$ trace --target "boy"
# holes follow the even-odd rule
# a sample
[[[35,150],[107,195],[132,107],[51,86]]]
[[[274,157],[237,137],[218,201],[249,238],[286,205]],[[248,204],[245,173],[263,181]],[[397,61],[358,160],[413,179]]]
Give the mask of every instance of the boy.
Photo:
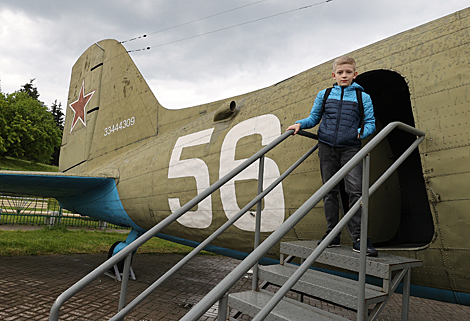
[[[324,97],[327,90],[323,90],[318,93],[310,114],[307,118],[298,121],[293,125],[289,126],[287,130],[294,130],[293,136],[301,129],[306,129],[314,127],[322,120],[318,130],[320,167],[323,184],[327,181],[361,149],[361,140],[371,135],[375,130],[375,121],[372,103],[370,96],[363,92],[363,88],[354,81],[358,74],[356,70],[356,64],[354,59],[346,55],[335,60],[332,75],[336,83],[327,97],[324,107],[323,106]],[[339,184],[324,196],[324,209],[327,222],[327,230],[322,239],[337,225],[339,217]],[[362,163],[358,163],[344,178],[346,194],[348,194],[350,208],[362,195]],[[361,211],[357,211],[349,223],[352,229],[353,245],[353,251],[360,252]],[[368,238],[367,243],[367,256],[377,256],[377,252]],[[340,246],[340,234],[339,233],[327,247]],[[357,95],[361,94],[363,106],[363,115],[362,117]],[[356,93],[356,89],[361,90]]]

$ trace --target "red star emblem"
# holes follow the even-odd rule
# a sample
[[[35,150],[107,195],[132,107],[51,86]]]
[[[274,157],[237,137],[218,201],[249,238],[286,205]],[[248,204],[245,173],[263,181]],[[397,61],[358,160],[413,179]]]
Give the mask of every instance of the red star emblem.
[[[86,114],[85,109],[89,101],[93,95],[96,91],[96,90],[93,91],[85,95],[84,94],[84,80],[83,80],[79,95],[78,100],[77,100],[69,105],[71,109],[72,109],[74,113],[74,117],[72,123],[71,129],[71,133],[73,129],[78,121],[79,119],[86,128]]]

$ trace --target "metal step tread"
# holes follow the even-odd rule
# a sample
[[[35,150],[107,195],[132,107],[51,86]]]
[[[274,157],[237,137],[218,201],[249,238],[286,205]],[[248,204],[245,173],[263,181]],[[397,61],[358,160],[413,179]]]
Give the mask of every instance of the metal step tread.
[[[315,320],[317,321],[348,320],[323,310],[310,306],[288,298],[283,298],[265,319],[268,321],[296,321]],[[264,292],[248,291],[246,292],[242,292],[229,294],[228,299],[228,306],[236,310],[253,317],[265,306],[275,293]]]
[[[328,301],[347,308],[357,309],[358,299],[358,281],[347,279],[339,276],[333,275],[323,272],[309,269],[294,286],[292,289],[302,293],[319,299]],[[296,266],[282,265],[272,265],[270,266],[259,266],[259,278],[266,281],[281,287],[296,270]],[[387,297],[387,293],[383,292],[381,288],[366,283],[366,291],[365,293],[366,305],[374,304],[385,301]]]
[[[367,257],[366,266],[366,271],[367,275],[375,276],[384,279],[388,279],[391,271],[401,269],[407,266],[411,267],[419,267],[424,263],[420,260],[392,255],[387,253],[379,252],[378,257]],[[351,247],[341,246],[340,247],[328,248],[320,255],[316,262],[341,268],[346,270],[358,272],[359,270],[360,253],[352,251]],[[290,255],[301,258],[307,258],[317,246],[318,241],[294,241],[281,243],[280,252],[286,255]]]

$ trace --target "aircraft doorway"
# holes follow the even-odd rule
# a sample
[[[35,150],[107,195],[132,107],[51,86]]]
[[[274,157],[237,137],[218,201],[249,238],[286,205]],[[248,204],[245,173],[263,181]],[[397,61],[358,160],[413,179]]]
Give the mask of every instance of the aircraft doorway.
[[[399,167],[395,176],[389,178],[390,182],[385,186],[380,193],[371,197],[369,233],[372,237],[376,234],[379,247],[419,247],[431,242],[434,232],[434,227],[424,182],[421,161],[418,150],[415,150],[405,162]],[[412,110],[408,85],[402,76],[395,72],[384,70],[376,70],[359,75],[356,80],[372,98],[378,131],[391,122],[399,121],[414,127],[415,125]],[[385,163],[390,163],[398,157],[413,143],[414,137],[400,130],[394,130],[383,143],[376,152],[371,154],[372,165],[379,168]],[[382,173],[375,173],[378,177]],[[370,174],[373,180],[374,173]]]

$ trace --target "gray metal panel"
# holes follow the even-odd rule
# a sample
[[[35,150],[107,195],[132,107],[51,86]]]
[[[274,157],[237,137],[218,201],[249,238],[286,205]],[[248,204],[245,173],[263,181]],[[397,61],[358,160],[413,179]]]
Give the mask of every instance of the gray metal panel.
[[[322,321],[341,320],[343,321],[347,319],[296,301],[284,298],[265,319],[267,321],[304,321],[309,320]],[[273,294],[264,292],[249,291],[247,292],[243,292],[231,294],[229,296],[228,303],[229,307],[248,315],[254,317],[267,303],[272,297]]]
[[[358,282],[353,280],[348,279],[322,272],[313,270],[308,270],[292,289],[311,296],[334,303],[341,306],[353,309],[357,309],[358,299]],[[259,266],[259,277],[264,280],[280,286],[282,286],[286,281],[297,269],[293,266],[273,265],[271,266]],[[365,299],[366,305],[374,304],[385,301],[387,293],[383,292],[380,288],[372,285],[366,284],[366,294]]]
[[[401,269],[407,266],[414,267],[422,266],[422,261],[414,259],[391,255],[387,253],[380,252],[378,257],[367,257],[366,266],[366,274],[385,279],[389,279],[389,272],[394,270]],[[360,254],[355,252],[350,247],[340,246],[342,247],[331,248],[327,248],[321,255],[316,262],[325,264],[356,272],[359,272],[359,262]],[[291,255],[302,258],[308,257],[317,246],[317,241],[294,241],[290,242],[285,242],[281,243],[280,253]]]

